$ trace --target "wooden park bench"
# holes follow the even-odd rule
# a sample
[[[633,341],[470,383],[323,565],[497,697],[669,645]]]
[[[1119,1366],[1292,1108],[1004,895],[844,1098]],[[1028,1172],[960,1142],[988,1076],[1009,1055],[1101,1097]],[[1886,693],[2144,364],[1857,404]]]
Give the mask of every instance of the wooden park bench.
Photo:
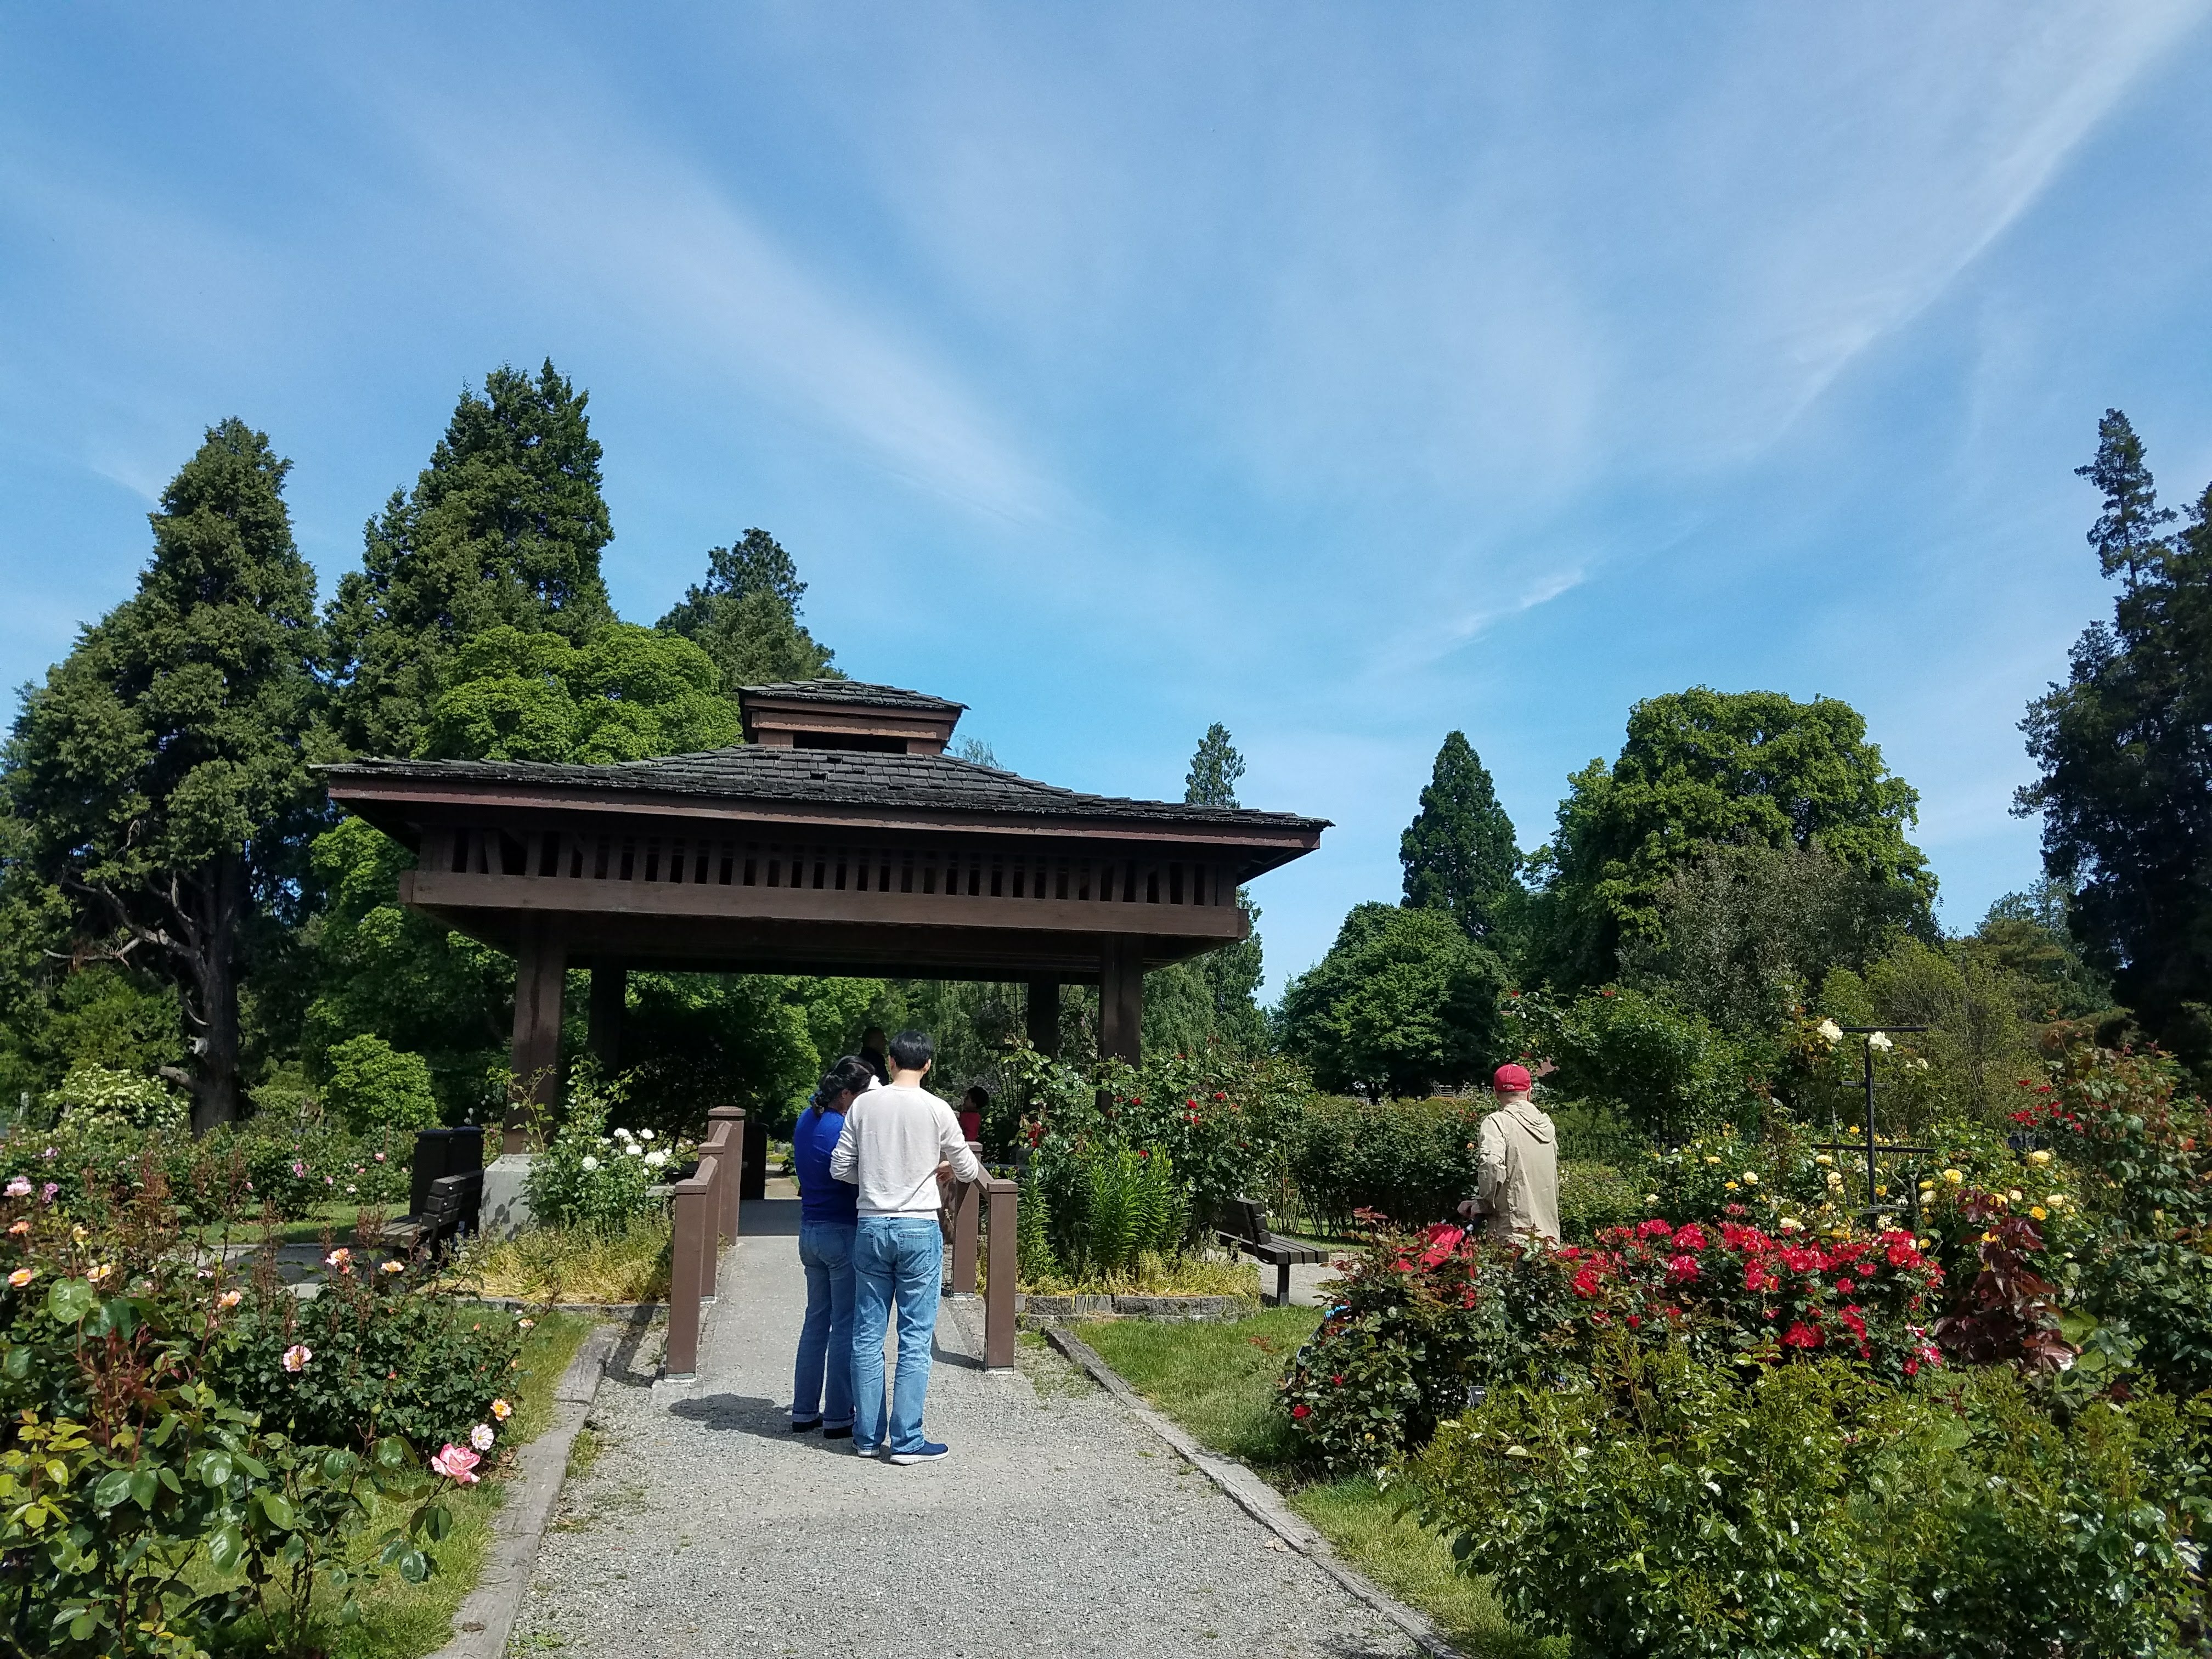
[[[1294,1265],[1317,1264],[1328,1259],[1327,1251],[1277,1236],[1267,1228],[1264,1208],[1255,1200],[1241,1197],[1227,1200],[1218,1215],[1216,1236],[1219,1243],[1276,1267],[1277,1285],[1273,1305],[1287,1306],[1290,1299],[1290,1268]]]
[[[423,1208],[418,1212],[385,1223],[382,1231],[384,1243],[410,1253],[438,1254],[450,1240],[476,1230],[481,1200],[483,1172],[479,1170],[439,1177],[431,1182]]]

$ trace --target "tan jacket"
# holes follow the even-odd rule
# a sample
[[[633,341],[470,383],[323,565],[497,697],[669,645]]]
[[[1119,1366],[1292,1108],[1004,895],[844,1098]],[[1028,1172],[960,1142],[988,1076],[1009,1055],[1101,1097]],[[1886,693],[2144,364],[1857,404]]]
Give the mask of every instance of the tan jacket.
[[[1482,1121],[1478,1142],[1476,1208],[1487,1235],[1504,1240],[1530,1231],[1555,1243],[1559,1239],[1555,1127],[1549,1117],[1526,1098],[1506,1102]]]

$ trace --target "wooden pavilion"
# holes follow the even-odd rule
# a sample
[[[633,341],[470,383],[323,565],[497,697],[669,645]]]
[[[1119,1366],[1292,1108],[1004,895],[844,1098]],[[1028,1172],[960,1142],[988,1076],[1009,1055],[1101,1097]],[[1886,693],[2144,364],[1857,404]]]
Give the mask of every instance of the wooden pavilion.
[[[1235,896],[1239,884],[1316,848],[1326,821],[1287,814],[1080,794],[945,754],[963,705],[892,687],[819,679],[743,690],[744,746],[622,764],[364,760],[323,769],[331,799],[413,848],[417,866],[401,878],[404,903],[517,958],[512,1067],[520,1089],[505,1127],[505,1150],[523,1151],[530,1106],[555,1103],[565,970],[589,968],[591,1044],[613,1063],[629,969],[1026,981],[1031,1039],[1049,1051],[1057,1042],[1058,987],[1066,982],[1100,986],[1102,1053],[1138,1059],[1144,972],[1242,939],[1248,928]]]

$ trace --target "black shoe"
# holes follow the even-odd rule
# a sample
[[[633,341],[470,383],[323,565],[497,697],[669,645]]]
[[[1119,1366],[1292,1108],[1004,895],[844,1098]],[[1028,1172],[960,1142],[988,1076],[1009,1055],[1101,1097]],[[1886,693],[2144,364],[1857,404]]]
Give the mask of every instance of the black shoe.
[[[810,1431],[821,1428],[823,1420],[819,1416],[805,1421],[793,1420],[789,1424],[790,1431],[795,1433]]]
[[[841,1427],[824,1430],[823,1437],[827,1440],[848,1439],[852,1437],[853,1431],[850,1425]]]

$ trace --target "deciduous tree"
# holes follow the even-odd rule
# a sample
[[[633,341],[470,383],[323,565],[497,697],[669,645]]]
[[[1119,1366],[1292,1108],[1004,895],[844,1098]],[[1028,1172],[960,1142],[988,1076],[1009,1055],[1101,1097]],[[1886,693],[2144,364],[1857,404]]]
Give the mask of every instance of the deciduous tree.
[[[296,551],[281,491],[288,468],[263,436],[234,418],[213,428],[150,514],[155,547],[133,597],[85,630],[70,654],[26,696],[6,752],[6,784],[33,868],[69,900],[81,954],[130,964],[178,987],[190,1053],[179,1079],[192,1090],[196,1128],[235,1118],[240,1104],[240,990],[263,921],[292,920],[301,853],[319,811],[302,737],[309,730],[319,647],[312,571]]]
[[[1354,907],[1323,961],[1286,987],[1280,1011],[1285,1046],[1310,1062],[1324,1089],[1360,1091],[1372,1097],[1412,1095],[1474,1081],[1502,1058],[1504,1038],[1498,1004],[1505,975],[1495,956],[1469,937],[1446,912],[1368,902]]]
[[[1547,878],[1536,912],[1533,954],[1538,972],[1563,989],[1594,986],[1615,977],[1624,938],[1661,939],[1658,894],[1674,871],[1718,846],[1817,847],[1862,878],[1905,889],[1914,909],[1923,916],[1933,899],[1936,879],[1905,833],[1917,820],[1917,792],[1888,770],[1856,711],[1835,698],[1798,702],[1778,692],[1721,693],[1703,687],[1643,701],[1631,710],[1626,744],[1613,767],[1597,759],[1572,778],[1553,844],[1538,855]]]

